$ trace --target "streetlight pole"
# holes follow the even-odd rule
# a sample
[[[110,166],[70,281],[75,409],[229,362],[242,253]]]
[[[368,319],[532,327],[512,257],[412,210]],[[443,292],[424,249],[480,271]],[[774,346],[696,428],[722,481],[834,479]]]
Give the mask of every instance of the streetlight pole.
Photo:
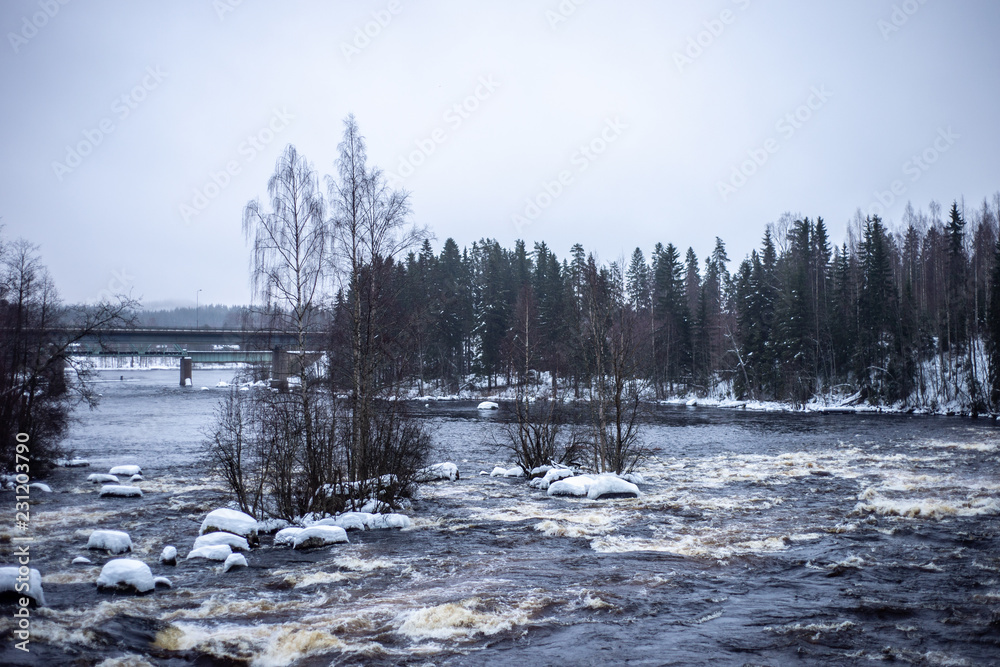
[[[202,289],[198,289],[196,293],[196,329],[198,328],[199,322],[198,316],[199,312],[199,296],[201,291],[203,291]]]

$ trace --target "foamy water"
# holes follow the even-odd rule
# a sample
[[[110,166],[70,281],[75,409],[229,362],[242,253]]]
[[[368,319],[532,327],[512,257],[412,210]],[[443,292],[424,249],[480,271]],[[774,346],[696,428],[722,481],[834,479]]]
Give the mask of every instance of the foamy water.
[[[224,574],[220,563],[182,560],[174,569],[156,562],[161,549],[170,543],[186,556],[205,513],[226,503],[221,484],[201,464],[199,441],[218,395],[175,388],[174,373],[148,372],[130,382],[107,383],[103,410],[85,414],[68,444],[95,464],[89,469],[59,469],[49,481],[55,493],[40,497],[32,509],[37,559],[50,605],[33,616],[34,663],[25,662],[8,647],[0,650],[3,664],[58,664],[82,657],[88,664],[155,665],[209,659],[255,665],[338,664],[605,664],[627,659],[651,664],[836,663],[893,659],[921,664],[989,664],[997,655],[995,624],[1000,615],[1000,434],[992,423],[964,419],[767,414],[661,407],[653,415],[645,437],[654,454],[642,468],[641,498],[602,501],[549,496],[518,479],[481,477],[475,473],[510,463],[493,445],[490,429],[504,412],[484,415],[462,402],[417,407],[437,439],[436,460],[458,463],[461,480],[423,484],[407,530],[350,532],[351,544],[301,552],[271,546],[269,536],[246,556],[250,565]],[[88,534],[97,528],[129,531],[136,556],[174,585],[140,598],[97,594],[94,582],[108,554],[86,550]],[[85,477],[121,462],[143,466],[142,499],[100,499]],[[0,632],[11,633],[11,617],[0,617]],[[70,565],[76,555],[88,556],[92,565]],[[194,380],[214,387],[215,377]]]

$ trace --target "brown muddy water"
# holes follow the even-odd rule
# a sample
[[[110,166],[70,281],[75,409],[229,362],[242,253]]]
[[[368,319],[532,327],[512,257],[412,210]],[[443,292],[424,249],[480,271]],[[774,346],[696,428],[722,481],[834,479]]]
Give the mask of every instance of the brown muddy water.
[[[32,566],[41,570],[48,606],[32,611],[30,655],[14,649],[12,605],[0,617],[0,665],[607,665],[871,664],[1000,665],[1000,431],[992,421],[926,417],[755,413],[665,406],[651,411],[644,439],[654,454],[641,469],[646,481],[640,499],[596,501],[549,497],[522,481],[477,475],[507,461],[492,443],[491,428],[505,413],[479,412],[473,402],[438,402],[413,406],[432,431],[437,448],[433,460],[457,463],[462,480],[424,484],[409,514],[414,524],[407,530],[349,532],[351,543],[302,552],[273,546],[268,536],[247,556],[250,567],[223,573],[218,563],[180,560],[175,568],[157,563],[165,544],[187,555],[205,513],[228,503],[223,488],[205,469],[201,454],[202,433],[223,390],[214,387],[227,371],[196,371],[194,389],[177,388],[175,371],[103,372],[101,409],[80,414],[67,445],[92,466],[58,469],[46,480],[54,493],[31,495]],[[88,534],[97,528],[127,531],[137,556],[174,584],[141,597],[97,593],[95,582],[107,555],[86,550]],[[85,477],[125,462],[143,466],[142,499],[102,499]],[[0,528],[0,562],[13,563],[10,529]],[[0,501],[13,518],[14,492],[2,491]],[[80,554],[94,561],[90,566],[70,564]]]

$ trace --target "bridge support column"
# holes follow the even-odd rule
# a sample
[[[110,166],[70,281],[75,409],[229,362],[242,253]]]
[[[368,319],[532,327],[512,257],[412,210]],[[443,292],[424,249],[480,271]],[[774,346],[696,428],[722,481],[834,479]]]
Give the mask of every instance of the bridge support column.
[[[289,354],[278,345],[273,350],[270,384],[271,388],[287,391],[288,387],[289,363]]]
[[[193,363],[191,357],[181,357],[180,362],[180,386],[193,386],[192,373]]]

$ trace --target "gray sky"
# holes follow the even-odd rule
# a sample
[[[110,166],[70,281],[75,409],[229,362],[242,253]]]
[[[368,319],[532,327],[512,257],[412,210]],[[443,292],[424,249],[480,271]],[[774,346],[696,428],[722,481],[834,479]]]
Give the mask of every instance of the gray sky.
[[[248,250],[240,234],[241,210],[249,199],[266,196],[266,182],[284,145],[293,142],[321,174],[332,174],[344,116],[353,111],[368,142],[370,158],[412,193],[413,221],[431,226],[438,247],[450,235],[463,247],[486,235],[510,247],[515,239],[544,240],[562,258],[577,241],[607,261],[659,242],[694,248],[701,259],[722,236],[735,266],[785,210],[825,218],[838,244],[857,207],[898,223],[907,199],[918,208],[963,197],[971,208],[1000,188],[998,105],[1000,2],[917,0],[614,2],[609,0],[297,2],[241,0],[142,2],[7,0],[0,5],[2,98],[0,102],[0,216],[7,238],[23,236],[37,243],[66,301],[89,301],[126,287],[147,302],[167,301],[214,303],[246,303]]]

